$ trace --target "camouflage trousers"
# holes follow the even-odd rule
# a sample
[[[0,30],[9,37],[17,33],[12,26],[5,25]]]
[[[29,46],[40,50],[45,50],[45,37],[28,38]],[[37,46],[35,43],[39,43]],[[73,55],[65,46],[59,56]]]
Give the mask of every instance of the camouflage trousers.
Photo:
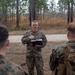
[[[40,57],[26,57],[26,61],[28,68],[29,75],[34,75],[34,66],[35,66],[37,71],[37,75],[44,75],[43,64],[43,60],[42,56]]]

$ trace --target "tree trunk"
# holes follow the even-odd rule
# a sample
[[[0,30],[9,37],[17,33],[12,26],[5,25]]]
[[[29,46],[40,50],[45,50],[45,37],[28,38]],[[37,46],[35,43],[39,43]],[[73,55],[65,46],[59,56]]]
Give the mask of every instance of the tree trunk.
[[[68,11],[67,22],[68,24],[70,21],[70,1],[68,0]]]
[[[31,26],[31,21],[34,20],[38,19],[36,17],[36,0],[29,0],[29,16],[30,24]]]
[[[71,0],[71,22],[73,22],[73,0]]]
[[[21,28],[19,26],[19,6],[18,8],[19,4],[19,0],[16,0],[17,4],[16,2],[17,6],[16,4],[16,29],[17,29]]]

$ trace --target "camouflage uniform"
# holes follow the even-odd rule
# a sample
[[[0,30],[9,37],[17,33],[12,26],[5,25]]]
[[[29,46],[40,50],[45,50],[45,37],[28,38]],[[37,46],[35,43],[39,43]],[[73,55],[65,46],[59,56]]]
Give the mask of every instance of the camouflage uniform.
[[[49,66],[50,66],[50,68],[53,71],[53,75],[75,75],[73,73],[75,73],[75,67],[74,70],[72,69],[70,73],[70,70],[68,70],[69,69],[69,65],[68,65],[68,69],[66,68],[67,67],[67,62],[68,62],[68,60],[67,61],[64,60],[68,59],[65,56],[66,55],[68,57],[68,52],[69,52],[68,49],[66,50],[67,45],[70,49],[73,49],[74,53],[75,54],[75,51],[74,50],[75,50],[75,41],[69,41],[69,42],[67,42],[67,44],[61,46],[59,46],[58,47],[52,50],[52,54],[50,56]],[[73,66],[75,66],[75,63],[72,64]],[[73,68],[70,66],[71,68]],[[65,53],[66,52],[66,54]],[[71,72],[73,72],[71,73]],[[75,56],[75,55],[74,55]],[[74,61],[75,62],[75,61]]]
[[[26,75],[24,71],[23,70],[19,65],[15,64],[9,60],[10,59],[3,57],[5,56],[0,55],[0,75]]]
[[[26,60],[28,67],[29,75],[34,75],[34,64],[36,67],[37,71],[37,75],[43,75],[44,74],[43,69],[43,59],[41,53],[42,52],[41,49],[42,48],[46,45],[47,40],[45,36],[42,32],[38,31],[34,32],[31,30],[30,30],[26,32],[21,41],[22,41],[23,44],[27,44],[26,58]],[[32,34],[35,38],[33,39],[42,39],[43,41],[43,46],[40,48],[36,49],[32,46],[31,41],[28,37],[31,36]]]

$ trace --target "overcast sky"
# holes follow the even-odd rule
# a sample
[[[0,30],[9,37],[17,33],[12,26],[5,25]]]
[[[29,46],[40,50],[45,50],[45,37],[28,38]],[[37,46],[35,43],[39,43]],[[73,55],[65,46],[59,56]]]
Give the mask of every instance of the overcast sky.
[[[59,0],[55,0],[56,4],[58,1]],[[50,1],[51,0],[49,0],[49,1]]]
[[[58,4],[57,5],[58,1],[59,0],[54,0],[55,2],[56,7]],[[48,4],[50,4],[50,1],[52,0],[48,0]]]
[[[56,4],[58,1],[59,0],[55,0]]]

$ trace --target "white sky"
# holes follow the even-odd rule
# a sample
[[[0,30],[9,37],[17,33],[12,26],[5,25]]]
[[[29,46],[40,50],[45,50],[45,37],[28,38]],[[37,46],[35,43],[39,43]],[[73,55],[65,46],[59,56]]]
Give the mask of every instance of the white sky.
[[[58,0],[53,0],[57,3],[58,3]],[[49,1],[51,0],[47,0]]]
[[[54,0],[56,4],[57,7],[58,0]],[[48,2],[49,4],[51,0],[48,0]]]
[[[56,4],[58,1],[59,0],[55,0]]]

